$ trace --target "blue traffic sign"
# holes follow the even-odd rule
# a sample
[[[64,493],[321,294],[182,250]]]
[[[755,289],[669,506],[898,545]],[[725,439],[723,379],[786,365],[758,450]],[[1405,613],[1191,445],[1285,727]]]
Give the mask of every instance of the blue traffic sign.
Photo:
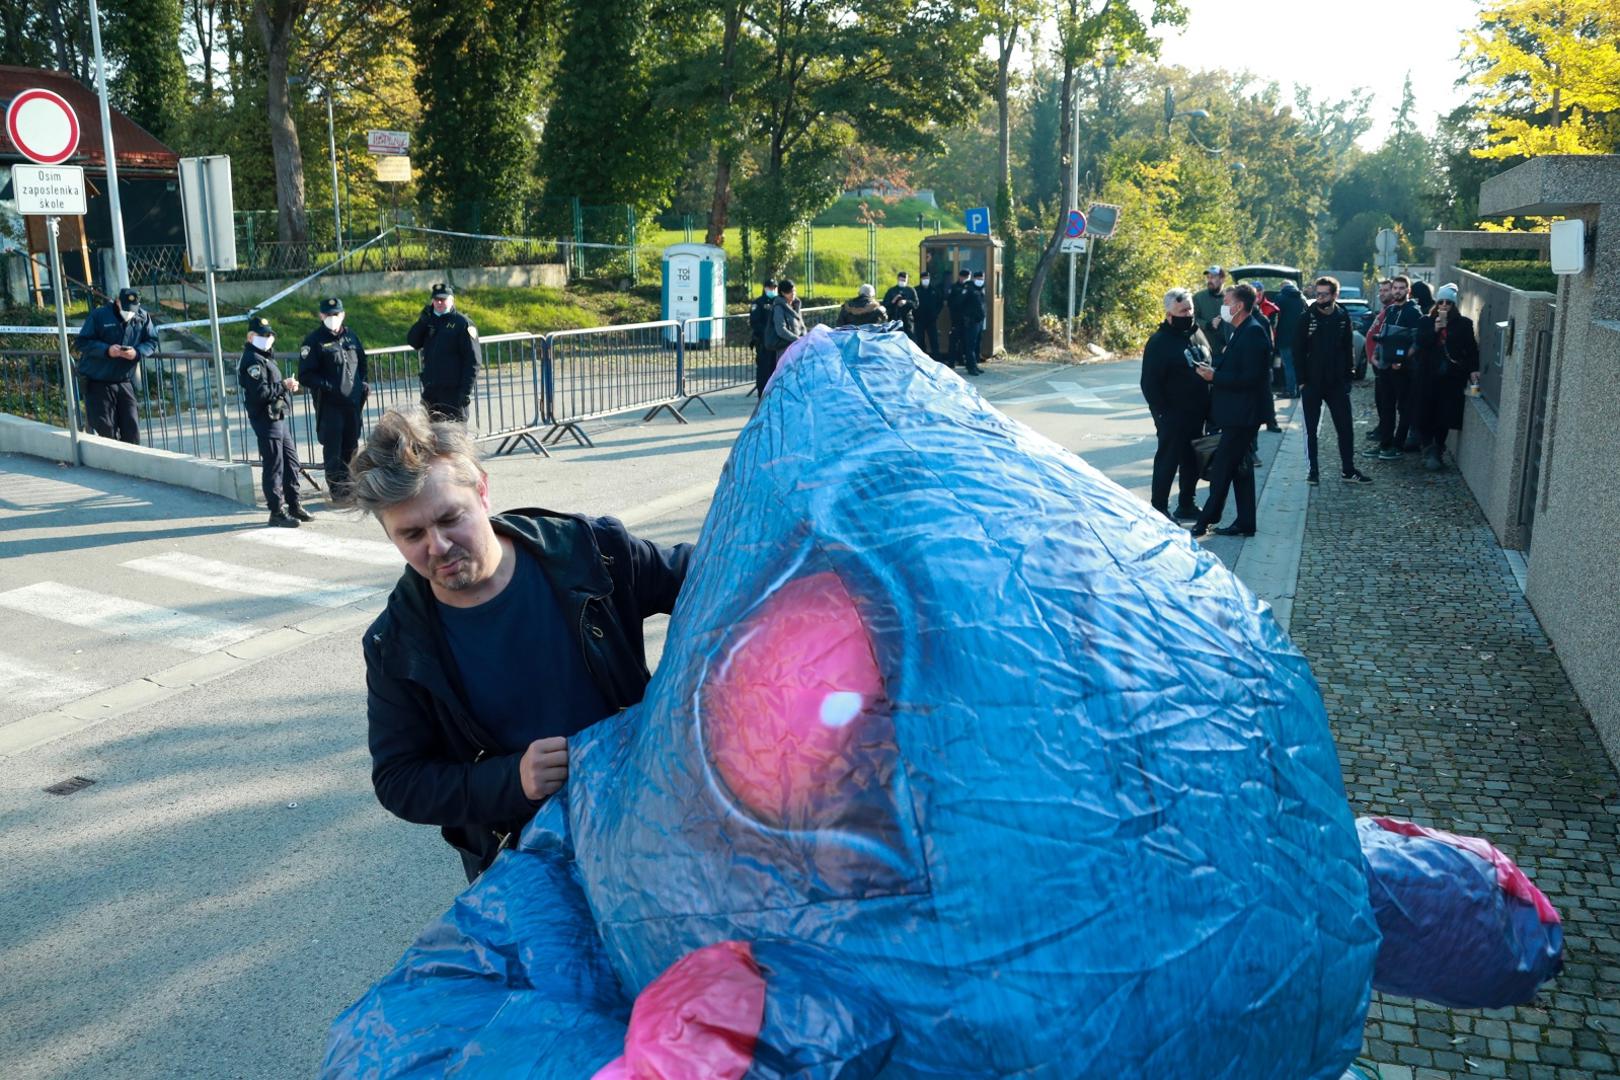
[[[990,212],[988,207],[969,209],[966,213],[966,231],[970,233],[989,235],[991,231],[990,224]]]
[[[1068,214],[1064,234],[1066,238],[1072,239],[1084,236],[1087,223],[1085,215],[1080,210],[1071,210]]]

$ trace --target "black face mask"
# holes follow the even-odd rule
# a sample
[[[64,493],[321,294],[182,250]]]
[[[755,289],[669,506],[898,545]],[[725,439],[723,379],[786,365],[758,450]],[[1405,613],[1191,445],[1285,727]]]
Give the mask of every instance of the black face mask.
[[[1194,326],[1194,317],[1190,315],[1171,315],[1168,320],[1172,329],[1180,333],[1190,333]]]

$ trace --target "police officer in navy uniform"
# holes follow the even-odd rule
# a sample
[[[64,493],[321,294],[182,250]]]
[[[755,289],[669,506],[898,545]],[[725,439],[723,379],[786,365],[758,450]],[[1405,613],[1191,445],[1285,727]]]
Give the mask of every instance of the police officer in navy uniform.
[[[975,270],[970,284],[962,295],[960,303],[960,314],[963,336],[962,357],[968,376],[981,375],[980,360],[983,333],[987,312],[985,293],[985,278],[983,270]]]
[[[915,338],[916,319],[920,300],[918,293],[909,283],[908,271],[899,271],[896,277],[896,284],[887,291],[882,302],[882,307],[890,318],[901,322],[907,336]]]
[[[466,421],[481,363],[481,354],[476,327],[463,315],[455,311],[453,289],[447,283],[436,283],[432,289],[430,303],[424,308],[417,322],[407,333],[407,343],[419,351],[421,358],[422,403],[435,418],[462,422]]]
[[[959,271],[957,280],[948,287],[945,304],[950,322],[950,338],[948,348],[948,365],[954,370],[963,356],[965,341],[965,332],[963,307],[967,293],[971,288],[970,271],[964,268]]]
[[[116,300],[91,312],[78,335],[79,371],[84,380],[84,398],[90,426],[95,434],[133,444],[140,443],[133,381],[140,363],[155,353],[158,347],[157,335],[135,289],[123,288]]]
[[[262,461],[262,487],[269,510],[269,526],[295,528],[302,522],[314,520],[300,505],[298,497],[299,462],[286,421],[291,395],[301,388],[297,378],[283,377],[272,355],[274,333],[269,321],[260,315],[250,319],[247,342],[239,362],[238,379],[249,421],[257,438]]]
[[[357,335],[344,324],[344,305],[339,297],[328,297],[319,304],[321,326],[306,336],[301,345],[297,381],[310,390],[316,417],[316,430],[321,446],[326,479],[334,501],[342,501],[347,495],[349,480],[348,464],[357,448],[362,409],[369,393],[366,353]]]
[[[776,351],[767,345],[767,331],[770,327],[777,290],[776,282],[768,277],[762,284],[762,293],[753,299],[749,313],[750,343],[755,352],[756,374],[754,394],[762,395],[765,384],[775,364]]]

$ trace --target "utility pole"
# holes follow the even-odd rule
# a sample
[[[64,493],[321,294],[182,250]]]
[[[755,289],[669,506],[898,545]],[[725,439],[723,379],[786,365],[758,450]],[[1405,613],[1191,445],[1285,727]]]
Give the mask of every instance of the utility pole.
[[[329,149],[331,161],[333,192],[333,206],[335,233],[335,249],[339,259],[344,257],[339,204],[339,189],[338,168],[335,147],[335,134],[331,88],[325,87],[329,130]]]
[[[1076,70],[1070,105],[1071,109],[1070,168],[1067,203],[1070,211],[1078,209],[1078,189],[1079,159],[1078,154],[1080,86],[1078,72]],[[1075,312],[1076,262],[1075,254],[1072,250],[1068,253],[1068,293],[1067,316],[1065,323],[1065,346],[1072,346]]]
[[[97,0],[88,0],[94,56],[96,65],[98,98],[107,180],[116,276],[118,280],[108,292],[116,295],[118,290],[130,284],[117,169],[117,160],[110,117],[105,64],[101,42],[99,13]]]

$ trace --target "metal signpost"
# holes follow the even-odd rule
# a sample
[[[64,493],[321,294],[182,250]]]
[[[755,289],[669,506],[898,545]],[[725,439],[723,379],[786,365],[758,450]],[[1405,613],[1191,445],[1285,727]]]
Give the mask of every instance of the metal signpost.
[[[1077,209],[1071,209],[1068,213],[1064,226],[1064,233],[1060,243],[1060,252],[1069,254],[1069,281],[1067,315],[1065,326],[1065,345],[1072,345],[1072,337],[1075,318],[1075,253],[1086,251],[1088,246],[1085,237],[1087,225],[1086,216]]]
[[[66,416],[72,464],[80,464],[77,390],[69,351],[64,282],[58,239],[61,216],[84,216],[87,210],[83,167],[62,165],[78,147],[80,128],[76,113],[64,99],[48,90],[28,88],[15,96],[8,107],[5,120],[6,132],[19,152],[37,165],[12,165],[13,198],[18,215],[45,217]]]
[[[1398,244],[1398,236],[1394,229],[1385,228],[1376,233],[1375,248],[1379,269],[1385,279],[1393,276],[1397,262]]]
[[[180,188],[189,261],[193,268],[202,267],[205,273],[221,428],[226,460],[233,460],[225,388],[223,355],[214,273],[237,269],[230,163],[229,157],[221,155],[181,159],[179,165]]]

